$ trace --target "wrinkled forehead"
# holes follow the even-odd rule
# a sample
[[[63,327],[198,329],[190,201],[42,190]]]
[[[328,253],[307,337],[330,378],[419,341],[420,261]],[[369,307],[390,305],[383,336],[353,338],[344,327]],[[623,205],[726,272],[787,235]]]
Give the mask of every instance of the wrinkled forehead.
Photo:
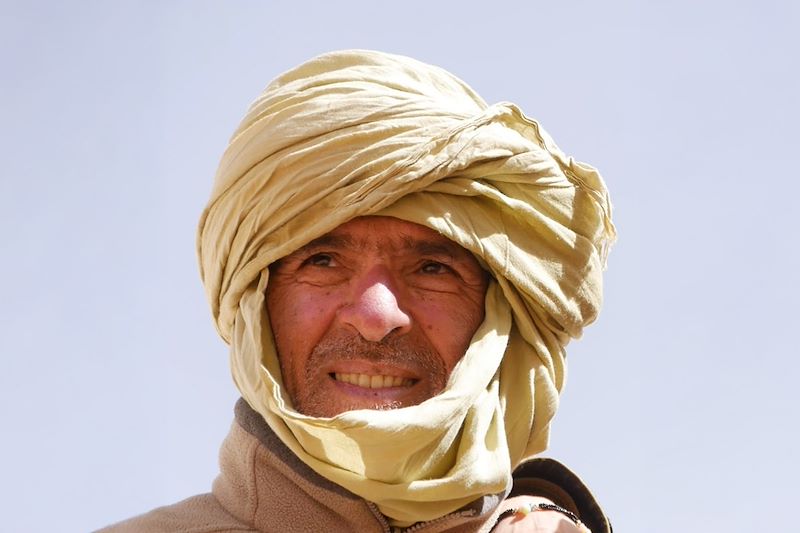
[[[331,249],[347,250],[354,253],[391,255],[406,254],[446,258],[447,259],[473,262],[483,270],[475,256],[452,240],[427,226],[389,216],[372,215],[353,218],[321,236],[316,238],[285,257],[297,254],[310,254],[320,250]]]

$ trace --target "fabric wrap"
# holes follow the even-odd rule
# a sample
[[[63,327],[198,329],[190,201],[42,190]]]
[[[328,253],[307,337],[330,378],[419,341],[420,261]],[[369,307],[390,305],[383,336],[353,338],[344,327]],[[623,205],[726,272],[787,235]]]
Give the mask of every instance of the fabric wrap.
[[[199,224],[198,247],[201,274],[219,334],[230,344],[232,376],[245,399],[299,458],[321,475],[376,504],[395,526],[434,519],[456,510],[479,496],[507,491],[514,466],[547,447],[549,427],[565,377],[565,345],[596,317],[602,301],[602,271],[607,251],[615,236],[608,193],[598,172],[564,155],[541,127],[509,102],[489,106],[467,85],[444,70],[404,57],[369,51],[346,51],[324,54],[276,78],[254,102],[232,138],[219,166],[210,201]],[[284,391],[263,295],[269,279],[268,265],[356,216],[389,215],[430,227],[472,252],[493,277],[486,298],[486,317],[441,394],[418,405],[389,411],[352,410],[331,418],[312,418],[296,412]]]

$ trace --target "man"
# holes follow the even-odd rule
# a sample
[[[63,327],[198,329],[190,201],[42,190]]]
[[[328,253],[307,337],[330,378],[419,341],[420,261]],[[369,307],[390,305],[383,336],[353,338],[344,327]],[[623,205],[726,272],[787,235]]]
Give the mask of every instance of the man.
[[[545,459],[526,460],[545,449],[565,372],[564,345],[596,317],[601,301],[601,269],[614,234],[606,188],[596,171],[565,156],[539,125],[510,104],[486,105],[468,86],[445,71],[402,57],[363,50],[323,54],[275,79],[251,107],[222,158],[209,204],[200,221],[198,244],[201,272],[219,334],[230,344],[232,373],[243,398],[236,406],[236,421],[221,451],[221,472],[211,492],[107,528],[108,532],[327,531],[501,532],[506,531],[610,531],[609,523],[581,481],[559,463]]]

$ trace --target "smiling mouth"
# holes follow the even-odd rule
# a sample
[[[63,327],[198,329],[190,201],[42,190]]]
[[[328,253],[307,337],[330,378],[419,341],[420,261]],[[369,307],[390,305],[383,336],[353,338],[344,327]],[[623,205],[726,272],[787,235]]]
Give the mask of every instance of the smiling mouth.
[[[329,375],[337,381],[364,388],[377,389],[403,387],[411,387],[417,380],[398,376],[380,375],[373,375],[354,373],[333,373]]]

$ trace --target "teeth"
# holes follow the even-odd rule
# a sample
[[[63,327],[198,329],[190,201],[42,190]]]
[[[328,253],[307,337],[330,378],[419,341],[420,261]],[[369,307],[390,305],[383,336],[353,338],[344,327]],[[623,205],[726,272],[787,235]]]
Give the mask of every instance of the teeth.
[[[413,385],[413,380],[397,376],[379,375],[372,375],[349,373],[334,373],[335,380],[347,383],[359,386],[359,387],[376,389],[378,388],[401,387],[399,386],[407,387]]]

